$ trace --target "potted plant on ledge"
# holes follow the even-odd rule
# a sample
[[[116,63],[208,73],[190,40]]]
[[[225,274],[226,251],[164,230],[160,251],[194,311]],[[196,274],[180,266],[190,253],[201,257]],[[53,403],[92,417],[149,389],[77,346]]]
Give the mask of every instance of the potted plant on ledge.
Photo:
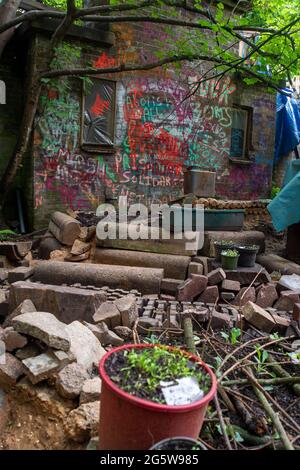
[[[221,252],[221,260],[222,268],[226,270],[232,270],[237,269],[238,261],[240,255],[239,254],[237,250],[225,250]]]
[[[170,346],[147,344],[122,345],[110,351],[101,359],[99,370],[102,381],[100,414],[99,445],[100,450],[139,450],[148,449],[163,439],[184,436],[188,438],[197,439],[202,426],[207,407],[216,392],[216,380],[215,376],[208,366],[198,357],[192,354]]]
[[[259,250],[259,246],[255,245],[247,245],[245,246],[237,246],[237,249],[240,255],[238,263],[239,266],[244,267],[253,267],[255,264],[257,254]]]
[[[222,251],[231,250],[235,249],[235,245],[233,241],[227,240],[216,240],[214,243],[216,261],[221,261],[221,253]]]

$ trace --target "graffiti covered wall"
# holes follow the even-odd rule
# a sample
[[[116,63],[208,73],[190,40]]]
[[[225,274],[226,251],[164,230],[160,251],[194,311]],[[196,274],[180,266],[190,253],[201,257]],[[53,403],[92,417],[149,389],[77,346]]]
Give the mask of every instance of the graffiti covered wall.
[[[273,162],[275,107],[275,97],[255,88],[248,88],[228,77],[218,81],[205,82],[199,87],[194,87],[200,73],[192,67],[187,66],[179,71],[167,69],[149,73],[120,75],[111,77],[117,81],[116,98],[115,145],[112,153],[83,151],[80,144],[81,120],[81,80],[72,80],[64,92],[59,92],[55,86],[48,86],[42,98],[36,122],[33,153],[34,167],[34,191],[35,219],[42,225],[53,209],[91,210],[101,202],[115,200],[120,195],[127,195],[130,201],[167,202],[183,194],[183,168],[194,165],[199,168],[217,172],[217,192],[220,197],[250,199],[268,196]],[[250,160],[241,165],[230,161],[230,145],[232,118],[230,111],[233,103],[253,107],[253,150]],[[89,51],[94,67],[111,67],[118,63],[140,59],[145,56],[145,45],[141,48],[135,47],[134,32],[127,29],[117,51],[100,51],[95,48]],[[93,109],[101,112],[98,99]]]

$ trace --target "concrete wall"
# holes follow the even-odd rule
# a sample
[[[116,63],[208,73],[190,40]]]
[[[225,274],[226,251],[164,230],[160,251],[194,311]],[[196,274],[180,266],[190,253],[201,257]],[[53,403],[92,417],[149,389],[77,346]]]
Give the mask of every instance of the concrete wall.
[[[269,197],[273,162],[275,123],[275,95],[267,93],[258,87],[247,87],[238,80],[229,78],[203,84],[190,99],[183,101],[190,92],[190,84],[199,78],[203,71],[195,71],[194,63],[177,70],[170,67],[149,72],[125,74],[109,77],[117,80],[116,133],[116,144],[113,153],[86,153],[80,146],[81,106],[81,84],[79,79],[69,80],[70,89],[59,93],[55,83],[48,85],[41,100],[34,136],[33,152],[34,198],[33,223],[35,227],[47,225],[49,213],[55,209],[91,210],[104,200],[115,199],[120,195],[127,195],[130,201],[167,202],[183,194],[183,166],[196,165],[201,169],[217,171],[217,195],[225,198],[248,199]],[[162,28],[146,25],[133,28],[128,24],[116,29],[118,48],[106,49],[75,43],[82,48],[78,66],[85,63],[86,59],[100,67],[112,66],[120,62],[130,63],[135,62],[142,63],[154,59],[155,38],[159,36],[161,41],[166,33]],[[253,107],[253,149],[249,161],[243,164],[232,163],[229,158],[231,117],[229,110],[233,103]],[[44,40],[38,39],[36,46],[39,59],[43,54]]]

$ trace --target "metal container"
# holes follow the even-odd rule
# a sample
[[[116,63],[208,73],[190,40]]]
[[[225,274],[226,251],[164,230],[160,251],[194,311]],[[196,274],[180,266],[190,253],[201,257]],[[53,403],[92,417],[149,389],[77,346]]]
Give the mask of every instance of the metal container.
[[[184,194],[188,194],[192,193],[199,197],[215,197],[215,186],[216,172],[204,171],[197,168],[191,167],[184,170]]]

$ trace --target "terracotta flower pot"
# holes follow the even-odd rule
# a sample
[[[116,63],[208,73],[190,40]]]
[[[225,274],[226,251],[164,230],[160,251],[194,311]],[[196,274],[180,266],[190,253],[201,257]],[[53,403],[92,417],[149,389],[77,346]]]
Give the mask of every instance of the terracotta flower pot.
[[[142,399],[128,393],[117,386],[110,378],[105,369],[105,363],[111,355],[119,351],[155,347],[151,344],[134,344],[120,346],[109,351],[100,361],[99,370],[102,381],[100,413],[99,438],[99,450],[142,450],[147,449],[163,439],[179,436],[185,436],[196,440],[202,427],[205,414],[209,403],[216,393],[217,383],[215,375],[205,363],[198,357],[189,353],[185,353],[190,359],[199,363],[211,377],[211,387],[209,391],[202,399],[187,405],[173,406],[162,404]],[[170,352],[177,348],[169,347]]]

